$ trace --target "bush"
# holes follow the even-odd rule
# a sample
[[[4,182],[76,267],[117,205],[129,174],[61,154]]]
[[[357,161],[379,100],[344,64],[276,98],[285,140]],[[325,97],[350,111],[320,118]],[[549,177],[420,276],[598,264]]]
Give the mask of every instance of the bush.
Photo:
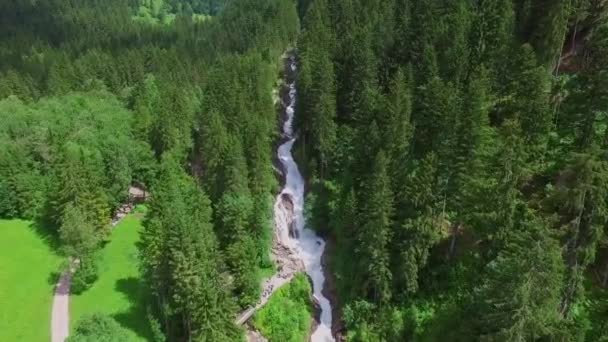
[[[127,330],[121,326],[111,317],[100,314],[91,314],[93,315],[86,316],[79,320],[76,325],[75,333],[66,340],[66,342],[125,342],[129,341],[129,336]]]
[[[262,334],[272,342],[298,342],[305,341],[308,335],[310,327],[312,310],[312,304],[310,299],[311,293],[311,287],[307,277],[303,274],[298,274],[291,282],[280,289],[275,293],[265,307],[256,313],[254,317],[254,325]]]
[[[0,179],[0,217],[7,218],[11,218],[17,216],[17,209],[14,204],[13,201],[14,194],[7,181]]]
[[[81,259],[80,264],[72,278],[71,292],[75,294],[79,294],[91,287],[98,277],[98,268],[94,256],[89,257],[85,257]]]

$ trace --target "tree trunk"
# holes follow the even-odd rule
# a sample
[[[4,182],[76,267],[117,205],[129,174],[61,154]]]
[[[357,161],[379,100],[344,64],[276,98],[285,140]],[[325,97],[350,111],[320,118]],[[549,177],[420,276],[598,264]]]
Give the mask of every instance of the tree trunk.
[[[602,287],[606,288],[608,285],[608,263],[607,261],[605,268],[603,276],[602,285]]]
[[[458,234],[460,230],[461,226],[460,224],[455,224],[453,225],[452,226],[452,238],[450,244],[448,255],[448,260],[450,260],[454,255],[457,237]]]
[[[579,23],[579,19],[577,19],[572,36],[569,48],[566,55],[570,55],[572,52],[572,50],[576,50],[576,39],[578,28]],[[558,55],[558,59],[554,70],[554,75],[557,76],[559,72],[559,68],[561,67],[561,64],[563,52],[563,43],[562,46]],[[567,32],[564,32],[564,37],[562,40],[565,44],[566,40],[566,36]]]
[[[170,329],[169,320],[165,312],[164,311],[164,302],[163,297],[164,296],[161,295],[157,296],[157,301],[158,309],[162,316],[162,319],[164,327],[164,332],[166,336],[170,336]]]
[[[184,323],[186,327],[186,332],[188,336],[187,338],[188,342],[192,342],[192,331],[190,317],[184,313],[183,315]]]
[[[576,46],[576,41],[578,30],[579,21],[577,18],[572,36],[571,42],[570,53],[572,50],[576,51],[577,45]]]
[[[560,313],[563,318],[567,318],[567,314],[571,304],[575,298],[579,280],[579,273],[583,273],[588,265],[586,264],[580,264],[578,250],[581,245],[584,245],[585,234],[589,229],[594,210],[587,196],[587,191],[584,191],[580,202],[581,206],[579,213],[576,218],[575,235],[568,247],[568,266],[570,272],[567,286],[562,300]]]

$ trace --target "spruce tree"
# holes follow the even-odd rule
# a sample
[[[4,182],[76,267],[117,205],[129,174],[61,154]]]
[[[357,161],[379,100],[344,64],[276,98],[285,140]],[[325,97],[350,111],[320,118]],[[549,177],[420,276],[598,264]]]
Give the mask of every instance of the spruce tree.
[[[234,287],[240,303],[243,307],[254,303],[258,296],[259,288],[257,281],[257,269],[258,261],[255,241],[251,229],[251,221],[253,217],[254,204],[248,187],[247,166],[239,139],[231,135],[228,141],[228,149],[225,157],[223,171],[223,182],[222,187],[224,191],[217,204],[217,230],[221,243],[226,251],[226,263],[234,278]]]
[[[219,197],[221,186],[220,182],[222,159],[225,155],[228,144],[228,134],[220,116],[218,112],[213,111],[208,113],[201,118],[201,123],[200,134],[198,137],[198,146],[202,161],[202,180],[206,190],[210,194],[211,198],[215,199]]]
[[[156,112],[159,110],[160,94],[159,90],[156,84],[156,78],[150,74],[146,76],[144,81],[139,84],[135,90],[133,109],[134,111],[134,135],[143,141],[150,141],[151,139],[150,133],[154,123]]]
[[[451,160],[450,171],[451,177],[448,186],[448,194],[450,198],[451,207],[459,207],[463,199],[464,188],[470,176],[477,172],[476,168],[481,167],[480,162],[480,156],[483,154],[488,142],[490,126],[489,123],[489,116],[490,102],[488,94],[488,84],[486,74],[482,71],[478,75],[472,76],[466,90],[463,94],[462,108],[456,121],[455,130],[455,138],[451,147],[450,160]]]
[[[506,82],[506,97],[499,106],[498,110],[499,116],[498,121],[515,118],[520,122],[523,136],[525,140],[528,158],[536,162],[532,166],[541,162],[545,151],[551,124],[551,113],[549,109],[549,100],[550,86],[547,72],[544,67],[537,64],[534,51],[530,45],[523,45],[516,54],[517,58],[511,61],[510,73]]]
[[[62,223],[59,229],[59,235],[62,242],[62,248],[66,255],[78,258],[89,257],[97,248],[100,241],[99,236],[96,234],[95,227],[89,220],[85,211],[72,203],[68,203],[64,209],[64,213],[62,219]]]
[[[394,18],[395,27],[393,30],[395,37],[391,55],[392,64],[397,65],[405,65],[411,61],[410,54],[411,56],[411,48],[410,43],[412,19],[411,10],[412,5],[410,0],[395,0],[395,7]]]
[[[159,180],[152,191],[152,200],[149,213],[144,224],[141,249],[143,271],[156,302],[155,311],[165,334],[170,339],[201,340],[231,340],[237,338],[238,331],[233,322],[234,307],[226,277],[223,273],[224,267],[218,247],[218,243],[211,224],[211,204],[206,196],[189,177],[185,175],[171,155],[166,155],[161,166]]]
[[[371,173],[363,186],[363,193],[368,197],[361,201],[361,209],[359,213],[355,252],[359,259],[360,268],[361,294],[377,303],[385,303],[390,300],[391,294],[390,284],[392,277],[389,265],[390,260],[389,245],[392,234],[391,228],[394,211],[392,193],[388,172],[388,161],[381,150],[375,157]]]
[[[547,200],[548,204],[555,207],[557,212],[562,215],[558,227],[565,234],[567,241],[565,248],[565,260],[567,268],[566,277],[560,307],[560,312],[563,317],[570,317],[572,305],[582,299],[583,293],[582,283],[584,279],[584,271],[594,262],[599,243],[604,233],[604,228],[608,218],[608,208],[606,200],[606,195],[608,191],[608,183],[606,177],[608,165],[605,161],[597,157],[596,151],[583,154],[573,154],[567,160],[566,167],[560,175],[560,182],[550,194]]]
[[[478,2],[473,21],[471,33],[471,40],[470,44],[472,47],[470,65],[470,72],[482,65],[493,71],[492,76],[496,79],[499,75],[495,74],[504,67],[502,66],[506,61],[505,55],[512,43],[514,30],[515,30],[513,0],[483,0]]]
[[[400,298],[413,294],[418,290],[420,272],[425,267],[430,254],[430,249],[439,242],[441,226],[444,224],[439,201],[437,197],[437,188],[438,160],[434,154],[430,153],[412,166],[406,179],[396,193],[398,213],[394,228],[394,236],[392,246],[392,266],[394,277],[395,292],[400,294]]]
[[[580,72],[569,80],[566,86],[568,90],[568,95],[556,119],[560,134],[573,141],[572,150],[582,152],[593,146],[606,145],[606,134],[601,136],[599,127],[602,123],[602,114],[608,103],[608,84],[606,80],[608,47],[608,28],[602,27],[595,32],[590,42],[587,59]]]
[[[557,66],[568,30],[569,19],[573,8],[573,0],[542,0],[534,2],[532,10],[532,19],[529,23],[531,30],[529,40],[534,46],[539,58],[540,63],[546,66],[549,70],[553,70]]]
[[[406,69],[399,68],[390,85],[386,103],[387,107],[385,111],[381,112],[379,116],[379,120],[381,129],[384,133],[382,145],[388,148],[391,166],[391,175],[393,179],[399,178],[398,174],[403,172],[403,166],[408,159],[411,141],[414,132],[411,120],[412,110],[412,83],[413,83],[410,65]]]
[[[322,177],[326,175],[329,168],[329,164],[336,142],[336,78],[331,54],[335,44],[329,21],[327,10],[327,2],[319,1],[313,4],[306,18],[306,30],[300,39],[300,53],[303,57],[298,77],[299,99],[297,103],[298,108],[298,124],[304,133],[305,149],[311,149],[319,169],[314,171]]]
[[[328,173],[329,163],[335,147],[336,137],[335,109],[336,111],[334,76],[332,60],[325,54],[320,60],[316,68],[317,72],[314,78],[318,80],[319,85],[315,87],[319,93],[317,99],[312,99],[314,104],[312,110],[313,116],[311,120],[314,126],[312,143],[316,151],[317,159],[317,164],[319,167],[319,174],[322,178]]]
[[[476,293],[480,338],[501,341],[526,341],[552,337],[558,327],[559,317],[557,307],[560,299],[561,281],[563,276],[564,266],[561,259],[561,248],[542,219],[531,217],[530,213],[518,213],[524,217],[521,223],[505,237],[505,248],[499,252],[497,257],[487,265],[487,277]]]

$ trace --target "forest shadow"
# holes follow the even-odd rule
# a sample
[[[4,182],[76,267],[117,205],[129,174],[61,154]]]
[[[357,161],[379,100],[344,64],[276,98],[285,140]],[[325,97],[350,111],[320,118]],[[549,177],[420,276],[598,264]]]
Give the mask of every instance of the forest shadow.
[[[60,254],[60,244],[59,239],[56,233],[51,226],[52,225],[47,224],[42,220],[37,220],[30,223],[29,227],[38,237],[52,249],[54,253]]]
[[[132,331],[139,336],[150,341],[152,337],[151,331],[147,317],[146,302],[146,298],[147,298],[144,285],[140,279],[133,277],[116,280],[115,288],[117,291],[126,295],[131,305],[127,311],[118,313],[113,315],[114,319],[125,328]]]
[[[60,242],[56,231],[51,224],[47,224],[43,219],[39,218],[31,223],[28,228],[35,233],[38,238],[51,249],[51,252],[59,256],[63,256],[60,246]],[[50,287],[50,292],[55,293],[58,282],[59,283],[61,275],[67,264],[67,258],[64,262],[60,263],[57,270],[50,272],[47,277],[47,283]]]

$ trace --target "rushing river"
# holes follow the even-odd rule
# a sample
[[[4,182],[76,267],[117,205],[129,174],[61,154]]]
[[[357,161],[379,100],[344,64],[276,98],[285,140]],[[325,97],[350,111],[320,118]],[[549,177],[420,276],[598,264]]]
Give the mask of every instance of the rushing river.
[[[276,234],[281,244],[290,248],[295,256],[303,262],[307,273],[312,279],[314,291],[314,295],[320,306],[321,310],[320,324],[311,337],[312,342],[322,342],[335,341],[331,333],[332,315],[330,302],[322,293],[325,280],[321,259],[325,249],[325,242],[311,230],[307,228],[303,211],[304,205],[305,182],[292,155],[292,148],[297,138],[293,129],[294,111],[297,95],[295,80],[289,84],[289,101],[286,111],[287,119],[283,127],[283,137],[288,140],[279,147],[278,156],[285,173],[285,187],[277,198],[275,205],[275,225],[277,230]],[[289,62],[292,73],[296,72],[296,67],[295,57],[290,57]]]

